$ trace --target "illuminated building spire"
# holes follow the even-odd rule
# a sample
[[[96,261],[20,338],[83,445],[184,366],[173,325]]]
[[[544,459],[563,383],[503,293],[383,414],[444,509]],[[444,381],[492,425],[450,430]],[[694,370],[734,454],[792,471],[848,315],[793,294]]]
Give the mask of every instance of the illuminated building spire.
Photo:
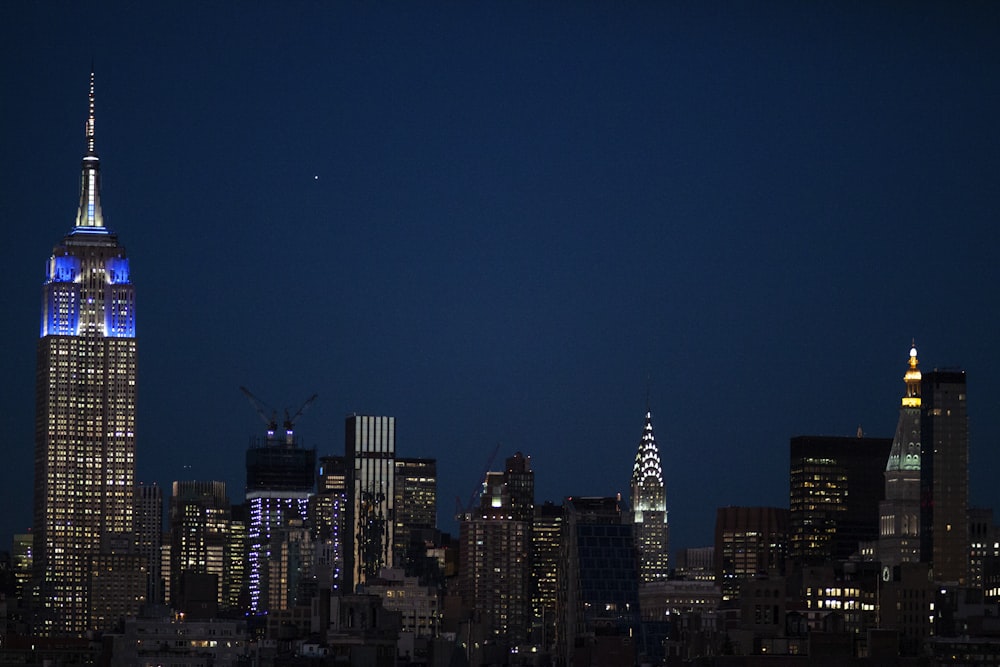
[[[665,489],[659,450],[654,436],[650,412],[648,405],[642,437],[634,461],[632,480],[632,508],[636,545],[640,555],[639,566],[640,581],[648,582],[667,578],[669,562],[669,531]]]
[[[85,133],[87,149],[82,164],[80,203],[76,219],[76,228],[86,228],[90,231],[104,231],[104,224],[100,201],[100,189],[99,160],[95,146],[95,76],[92,70],[90,79],[89,100],[89,110]]]
[[[651,413],[647,411],[645,424],[641,441],[634,461],[632,481],[633,486],[634,504],[637,497],[641,499],[637,505],[645,505],[650,491],[654,491],[654,499],[662,499],[663,489],[663,481],[661,463],[658,449],[653,432],[651,420]],[[634,509],[662,509],[661,507],[641,506]],[[641,493],[644,489],[648,493]]]
[[[917,351],[914,340],[911,345],[911,349],[909,353],[909,366],[904,378],[907,387],[906,394],[902,400],[902,406],[918,408],[921,406],[920,391],[922,375],[918,367]]]
[[[903,379],[906,385],[906,392],[901,401],[900,417],[887,465],[887,472],[902,470],[920,470],[919,423],[919,412],[921,405],[920,395],[922,374],[918,366],[917,350],[913,341],[909,354],[908,367]]]
[[[909,352],[908,367],[903,379],[906,385],[906,391],[901,401],[896,432],[893,439],[885,471],[885,489],[884,500],[879,503],[879,522],[878,556],[883,566],[883,580],[888,581],[893,567],[901,563],[914,562],[921,560],[921,527],[920,518],[922,502],[921,489],[921,373],[918,366],[917,350],[914,341]]]

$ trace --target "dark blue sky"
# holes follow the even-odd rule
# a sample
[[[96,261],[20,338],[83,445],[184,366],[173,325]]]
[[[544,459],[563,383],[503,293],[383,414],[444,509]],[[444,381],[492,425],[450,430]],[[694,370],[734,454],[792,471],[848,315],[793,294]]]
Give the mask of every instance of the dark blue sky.
[[[396,415],[399,455],[438,458],[440,524],[451,530],[456,495],[466,501],[497,442],[501,460],[519,449],[532,457],[538,500],[627,492],[646,407],[647,385],[666,478],[674,548],[710,544],[716,507],[730,504],[787,506],[788,439],[798,434],[893,435],[910,339],[916,337],[923,369],[960,365],[968,371],[973,503],[1000,507],[1000,399],[990,379],[1000,377],[998,269],[1000,137],[1000,11],[990,4],[806,3],[216,3],[200,4],[94,3],[7,3],[0,7],[0,131],[3,311],[0,401],[5,413],[2,540],[30,525],[34,408],[34,363],[44,262],[74,221],[91,57],[97,69],[97,147],[102,158],[104,218],[128,250],[139,301],[140,374],[138,477],[167,486],[175,479],[223,479],[241,496],[245,446],[264,427],[237,387],[244,385],[272,406],[295,408],[314,392],[320,397],[299,423],[299,433],[323,455],[343,453],[343,418],[349,412]]]

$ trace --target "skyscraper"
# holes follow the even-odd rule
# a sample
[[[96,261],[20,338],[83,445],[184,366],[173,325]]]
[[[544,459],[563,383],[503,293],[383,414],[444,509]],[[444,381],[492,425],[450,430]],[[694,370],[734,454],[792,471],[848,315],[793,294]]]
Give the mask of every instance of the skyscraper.
[[[482,620],[491,626],[494,635],[514,645],[527,641],[531,627],[532,609],[531,529],[534,512],[534,478],[529,458],[518,452],[512,457],[507,458],[504,472],[488,472],[478,510],[470,513],[459,525],[461,548],[458,588],[463,603],[485,616]]]
[[[437,489],[437,468],[435,459],[418,458],[395,458],[395,496],[394,567],[408,568],[411,556],[415,555],[414,549],[415,539],[418,546],[424,546],[418,541],[433,533],[437,523],[436,493]],[[423,557],[425,549],[421,548],[418,553]]]
[[[395,417],[350,415],[345,422],[345,456],[347,460],[348,489],[346,543],[344,558],[345,592],[351,593],[368,578],[377,577],[381,567],[392,567],[392,549],[394,544],[395,462]]]
[[[250,612],[255,615],[283,609],[295,595],[301,571],[291,578],[284,576],[290,540],[292,550],[298,552],[304,540],[302,533],[308,521],[309,499],[314,489],[316,450],[299,447],[292,430],[290,420],[286,420],[284,437],[277,435],[274,427],[269,427],[266,440],[255,440],[246,455],[246,504],[249,517],[248,536],[249,545],[248,570]]]
[[[149,575],[147,585],[146,600],[152,604],[164,603],[162,574],[160,564],[163,533],[163,501],[161,488],[155,484],[149,485],[140,484],[135,488],[134,515],[134,534],[136,553],[145,558]]]
[[[186,591],[183,580],[190,575],[211,575],[215,577],[215,602],[217,607],[221,607],[226,596],[224,587],[229,543],[229,526],[231,515],[231,504],[223,481],[174,481],[172,487],[172,495],[170,501],[170,520],[171,566],[170,571],[172,599],[170,603],[177,610],[186,611],[184,595]]]
[[[920,560],[920,492],[921,446],[920,420],[921,404],[921,373],[918,367],[917,351],[914,344],[910,351],[908,368],[904,376],[906,392],[902,399],[896,431],[885,468],[885,500],[879,504],[880,522],[879,526],[878,553],[882,566],[888,568],[907,562],[916,562]]]
[[[43,293],[43,310],[37,356],[34,515],[34,566],[37,597],[36,633],[77,636],[86,630],[88,618],[88,560],[99,551],[101,535],[132,531],[135,464],[136,366],[137,361],[135,296],[125,251],[105,225],[100,200],[100,165],[95,146],[95,111],[94,78],[91,74],[79,207],[73,229],[54,250],[47,267]]]
[[[541,645],[545,651],[552,649],[556,639],[555,632],[556,610],[558,591],[558,574],[560,549],[565,511],[563,506],[547,501],[540,505],[536,505],[531,534],[531,563],[534,586],[532,590],[532,643]]]
[[[775,575],[784,575],[788,541],[788,509],[772,507],[730,507],[717,508],[714,551],[716,584],[721,588],[723,599],[732,599],[739,596],[741,586],[744,581]]]
[[[799,563],[822,563],[832,560],[845,560],[858,551],[860,542],[877,540],[879,532],[879,504],[883,497],[883,471],[890,452],[892,439],[862,437],[860,431],[858,437],[802,436],[792,438],[790,442],[790,485],[789,526],[790,556]]]
[[[317,577],[321,586],[334,590],[341,590],[344,564],[344,539],[347,497],[347,462],[344,456],[329,456],[320,458],[317,479],[317,490],[310,503],[311,526],[316,540],[317,560]]]
[[[643,434],[635,458],[631,486],[631,496],[636,545],[639,553],[639,574],[641,583],[667,578],[669,561],[669,530],[665,491],[659,452],[655,439],[651,422],[651,413],[647,411]]]
[[[922,402],[921,423],[921,461],[920,478],[921,500],[921,560],[932,562],[934,581],[958,583],[961,587],[968,583],[969,557],[968,518],[968,431],[965,372],[960,370],[935,370],[922,376],[921,392]]]
[[[640,619],[638,566],[635,557],[634,525],[623,522],[620,497],[569,497],[564,500],[565,515],[560,546],[560,568],[558,576],[557,628],[560,664],[585,664],[612,667],[636,664],[636,638],[639,634]]]

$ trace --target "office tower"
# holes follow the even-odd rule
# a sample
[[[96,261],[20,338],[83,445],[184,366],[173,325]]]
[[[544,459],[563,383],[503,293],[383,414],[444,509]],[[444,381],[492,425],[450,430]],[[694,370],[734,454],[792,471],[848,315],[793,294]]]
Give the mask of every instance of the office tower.
[[[488,472],[477,512],[470,513],[459,525],[461,547],[458,585],[463,604],[483,614],[482,621],[491,627],[494,635],[512,645],[526,642],[531,625],[532,580],[531,575],[531,527],[534,510],[534,480],[529,458],[519,452],[507,459],[504,472]]]
[[[292,548],[298,550],[301,529],[307,525],[309,500],[314,488],[316,455],[315,450],[299,447],[292,430],[290,420],[286,420],[286,429],[283,437],[276,436],[274,427],[269,428],[265,439],[253,441],[246,455],[246,503],[249,521],[248,530],[249,555],[248,560],[249,610],[252,615],[263,614],[285,608],[273,606],[289,599],[289,587],[295,584],[277,575],[284,566],[283,546],[288,539],[296,543]]]
[[[565,513],[563,506],[548,501],[536,506],[531,530],[531,565],[534,584],[532,592],[532,643],[540,645],[546,650],[550,650],[554,647],[555,635],[556,606],[558,597],[558,571],[561,540]]]
[[[317,481],[317,491],[310,504],[311,522],[316,542],[317,566],[317,575],[320,586],[333,590],[341,590],[344,564],[344,553],[347,494],[347,463],[345,457],[339,456],[320,457]]]
[[[345,455],[347,462],[348,490],[346,544],[344,555],[345,592],[351,593],[369,577],[377,577],[381,568],[393,566],[392,558],[395,524],[394,514],[395,492],[395,417],[351,415],[345,421]]]
[[[935,599],[940,588],[931,580],[929,563],[909,562],[900,564],[888,570],[883,569],[879,585],[879,624],[881,628],[895,630],[898,634],[898,644],[901,656],[919,656],[925,653],[927,639],[935,634]]]
[[[407,574],[413,575],[412,562],[423,558],[425,554],[424,537],[433,533],[437,523],[436,490],[437,485],[436,460],[423,458],[395,458],[395,522],[393,556],[395,566],[404,569]]]
[[[879,504],[880,519],[878,545],[878,557],[884,568],[891,568],[901,563],[918,562],[920,558],[920,506],[921,430],[920,423],[921,401],[921,373],[918,367],[917,351],[915,345],[910,348],[908,369],[903,377],[907,390],[902,398],[897,427],[885,469],[885,500]]]
[[[635,536],[639,557],[639,577],[643,583],[667,578],[669,561],[669,530],[665,491],[660,457],[651,422],[651,413],[647,411],[643,434],[635,458],[631,484],[632,518],[635,525]]]
[[[231,515],[224,570],[223,597],[220,601],[220,605],[224,610],[240,612],[244,612],[249,606],[248,578],[247,577],[249,542],[248,538],[249,526],[248,512],[245,504],[236,504],[231,506]]]
[[[161,488],[157,484],[147,485],[141,483],[135,487],[134,506],[134,532],[136,553],[145,558],[149,575],[147,584],[146,599],[150,604],[161,604],[165,602],[160,564],[163,532],[163,500]]]
[[[100,201],[100,167],[95,145],[95,112],[94,77],[92,73],[79,205],[74,227],[55,249],[48,263],[43,291],[43,310],[37,358],[34,513],[34,564],[38,598],[35,633],[42,635],[80,635],[88,628],[88,565],[90,556],[98,551],[102,534],[131,532],[135,465],[136,365],[137,354],[134,286],[130,282],[129,261],[115,234],[106,227]]]
[[[128,617],[135,617],[145,604],[149,575],[146,557],[137,553],[133,535],[128,533],[113,533],[102,536],[101,548],[88,557],[88,594],[89,615],[88,630],[103,632],[113,631]]]
[[[715,532],[714,558],[715,582],[721,588],[723,599],[737,598],[743,581],[767,577],[769,575],[784,575],[788,543],[789,511],[783,508],[765,507],[723,507],[717,509]]]
[[[560,559],[557,631],[560,664],[592,664],[606,667],[631,666],[636,663],[635,638],[639,636],[639,582],[632,523],[623,523],[619,497],[569,497],[564,502],[565,515]]]
[[[921,559],[932,563],[934,581],[957,583],[960,587],[968,584],[968,431],[965,372],[960,370],[935,370],[922,376],[921,449]]]
[[[879,503],[883,498],[884,483],[883,474],[892,439],[862,437],[859,429],[858,437],[801,436],[790,439],[790,495],[789,534],[791,558],[799,563],[817,564],[835,560],[845,560],[858,551],[860,542],[877,540],[879,532]]]
[[[715,556],[715,546],[708,547],[694,547],[681,550],[678,554],[675,570],[676,579],[694,581],[709,581],[714,583],[716,579]],[[787,550],[787,529],[786,531],[786,552]]]
[[[32,552],[34,539],[32,533],[14,534],[11,555],[15,594],[16,598],[23,601],[26,597],[33,570],[33,559]]]
[[[973,588],[984,589],[987,578],[991,575],[995,580],[1000,564],[1000,527],[994,524],[992,508],[972,508],[968,509],[969,553],[969,576],[968,587]]]
[[[214,579],[216,608],[225,597],[224,586],[231,509],[225,483],[220,481],[174,481],[172,487],[172,495],[170,501],[170,540],[172,597],[170,603],[176,609],[187,612],[183,593],[191,591],[191,584],[185,586],[185,580],[195,581],[191,575],[211,575]]]

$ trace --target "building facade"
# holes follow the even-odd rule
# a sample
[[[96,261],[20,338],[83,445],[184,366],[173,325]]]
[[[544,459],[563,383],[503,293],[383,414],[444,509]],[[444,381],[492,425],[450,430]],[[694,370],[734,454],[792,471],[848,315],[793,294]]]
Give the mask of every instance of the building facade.
[[[101,549],[89,557],[89,629],[98,632],[118,631],[126,618],[136,616],[145,605],[148,580],[148,560],[137,552],[131,534],[109,534],[102,539]]]
[[[721,589],[724,600],[738,597],[743,582],[775,575],[784,575],[788,544],[789,511],[783,508],[765,507],[725,507],[717,509],[714,555],[715,561],[715,582]]]
[[[341,590],[343,580],[347,493],[347,469],[345,456],[327,456],[320,458],[317,479],[317,490],[310,503],[311,524],[316,542],[317,568],[316,574],[321,585],[332,590]]]
[[[947,371],[935,370],[922,376],[921,449],[920,489],[921,493],[921,561],[931,562],[935,581],[957,583],[960,587],[968,584],[969,562],[968,509],[968,424],[966,402],[966,377],[964,371]]]
[[[395,543],[395,417],[350,415],[345,422],[345,455],[347,462],[347,481],[348,485],[344,559],[345,592],[351,593],[369,577],[377,577],[382,567],[392,567],[393,547]]]
[[[564,501],[565,515],[564,530],[561,542],[557,621],[558,657],[562,664],[600,664],[609,667],[636,664],[635,637],[639,636],[640,609],[638,565],[635,556],[633,525],[624,521],[619,497],[571,497]]]
[[[531,556],[532,578],[534,582],[532,593],[532,643],[539,645],[545,650],[554,649],[555,637],[556,607],[558,596],[558,576],[560,549],[564,518],[564,508],[549,501],[536,506],[532,523],[531,538],[532,549]]]
[[[437,468],[435,459],[421,458],[395,458],[395,478],[394,553],[393,557],[395,566],[406,568],[412,559],[424,556],[424,546],[420,538],[435,529],[437,524]]]
[[[246,503],[248,518],[248,566],[249,612],[254,615],[266,614],[283,608],[300,579],[299,572],[291,579],[282,577],[281,573],[286,572],[290,556],[295,564],[304,547],[303,529],[307,525],[309,501],[313,493],[315,478],[316,451],[299,446],[289,426],[283,436],[276,436],[270,428],[266,440],[253,442],[246,455],[247,482],[246,487]]]
[[[212,575],[215,579],[216,593],[215,597],[216,605],[220,607],[228,600],[225,591],[226,571],[228,562],[229,530],[231,507],[225,483],[220,481],[174,481],[170,505],[170,541],[172,597],[171,602],[175,609],[186,611],[181,603],[182,579],[193,574]]]
[[[499,640],[514,646],[528,642],[532,622],[532,603],[531,534],[534,511],[534,478],[529,458],[519,452],[506,460],[504,472],[487,472],[484,490],[477,510],[469,514],[460,524],[460,540],[459,593],[465,606],[482,615],[481,620]]]
[[[148,574],[146,600],[152,604],[161,604],[165,601],[163,591],[163,578],[160,567],[163,535],[163,500],[161,488],[156,484],[147,485],[141,483],[135,488],[134,513],[134,533],[136,553],[146,559]]]
[[[910,351],[908,368],[904,376],[906,392],[902,399],[897,427],[885,469],[885,499],[879,506],[878,557],[884,567],[891,568],[901,563],[920,562],[920,500],[921,434],[920,423],[921,401],[921,373],[918,366],[917,350],[914,344]]]
[[[792,438],[790,442],[790,484],[789,529],[790,557],[799,564],[808,563],[818,564],[834,560],[846,560],[859,550],[859,543],[877,540],[879,533],[879,504],[884,498],[884,472],[892,443],[892,439],[863,437],[859,431],[858,437],[802,436]]]
[[[102,534],[132,532],[135,477],[135,436],[137,355],[135,297],[126,255],[116,236],[105,225],[100,199],[100,165],[95,145],[95,110],[94,77],[91,73],[89,103],[79,205],[74,227],[54,250],[47,267],[43,293],[43,311],[37,357],[34,513],[34,584],[37,595],[35,633],[42,635],[80,635],[88,628],[88,577],[90,557],[98,552]]]
[[[669,573],[669,528],[665,489],[659,451],[654,435],[651,419],[651,413],[647,411],[642,437],[635,457],[631,485],[632,519],[635,526],[635,536],[639,559],[639,575],[642,583],[666,579]]]

